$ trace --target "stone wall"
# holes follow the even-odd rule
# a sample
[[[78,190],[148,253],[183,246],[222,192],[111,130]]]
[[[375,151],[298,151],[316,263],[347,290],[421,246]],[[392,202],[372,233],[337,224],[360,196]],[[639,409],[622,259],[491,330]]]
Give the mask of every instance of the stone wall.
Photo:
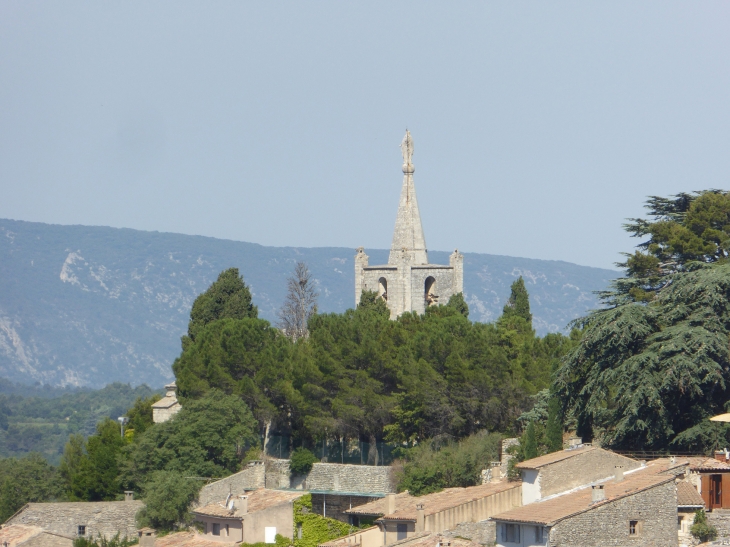
[[[140,501],[123,501],[119,502],[79,502],[57,503],[30,503],[8,520],[6,524],[21,524],[40,527],[51,532],[73,537],[78,536],[78,526],[85,526],[85,537],[94,537],[100,535],[109,539],[118,533],[122,537],[137,538],[137,530],[135,518],[138,511],[144,507],[144,503]]]
[[[270,459],[265,462],[254,462],[240,472],[204,486],[200,492],[195,506],[199,507],[223,500],[230,494],[237,496],[247,491],[265,487],[272,489],[280,488],[326,492],[336,492],[346,495],[352,494],[353,506],[369,501],[379,495],[395,491],[392,471],[392,467],[325,463],[315,463],[309,474],[302,476],[291,476],[289,460],[279,459]],[[361,498],[367,500],[360,503]]]
[[[375,466],[327,463],[315,463],[304,481],[303,488],[312,491],[333,491],[347,493],[380,494],[395,492],[395,486],[391,466]]]
[[[726,510],[722,510],[714,509],[716,510],[706,512],[708,523],[717,528],[718,532],[718,540],[725,540],[730,539],[730,511]]]
[[[206,485],[202,488],[198,496],[196,507],[202,507],[214,502],[218,502],[225,499],[229,493],[235,496],[243,494],[246,490],[254,490],[265,486],[265,467],[263,462],[254,462],[243,470],[228,477]]]
[[[465,522],[457,524],[453,529],[442,531],[442,535],[453,538],[458,537],[467,539],[483,545],[493,545],[496,541],[496,521],[484,520],[477,522]]]
[[[266,461],[265,484],[267,488],[291,488],[297,486],[292,484],[291,474],[289,464],[289,460],[283,459],[270,459]]]
[[[558,522],[550,531],[549,545],[565,547],[603,547],[607,545],[618,547],[674,547],[678,546],[677,523],[677,500],[675,483],[671,481],[603,505]],[[639,536],[629,536],[629,520],[638,520],[641,526]]]
[[[570,490],[576,487],[613,476],[615,472],[615,465],[622,465],[624,472],[641,467],[641,462],[601,449],[593,449],[545,466],[539,469],[540,493],[541,498]]]
[[[265,484],[267,488],[289,488],[313,491],[322,491],[352,494],[383,494],[395,491],[392,466],[376,466],[328,463],[315,463],[309,473],[303,476],[299,475],[292,477],[288,460],[271,459],[267,461],[266,466]]]

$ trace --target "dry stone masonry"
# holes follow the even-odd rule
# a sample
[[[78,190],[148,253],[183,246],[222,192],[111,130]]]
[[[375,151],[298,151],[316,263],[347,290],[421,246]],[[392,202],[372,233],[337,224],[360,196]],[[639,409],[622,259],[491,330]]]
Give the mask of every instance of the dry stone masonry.
[[[306,475],[298,475],[292,476],[289,465],[289,460],[281,459],[271,459],[266,462],[253,462],[240,472],[204,486],[200,491],[197,506],[203,506],[225,498],[229,494],[236,496],[257,488],[306,490],[314,492],[340,493],[344,495],[379,496],[396,491],[391,467],[325,463],[315,463],[311,471]]]

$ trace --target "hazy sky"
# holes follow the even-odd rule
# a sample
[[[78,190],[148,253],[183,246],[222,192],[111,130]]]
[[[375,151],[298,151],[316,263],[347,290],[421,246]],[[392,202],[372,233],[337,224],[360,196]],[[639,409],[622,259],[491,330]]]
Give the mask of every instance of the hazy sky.
[[[415,179],[428,247],[570,261],[608,268],[636,243],[621,230],[624,218],[642,215],[645,196],[730,186],[730,3],[726,2],[314,2],[16,2],[0,2],[0,217],[53,223],[100,225],[196,234],[282,246],[389,247],[402,179],[399,144],[407,126],[415,139]]]

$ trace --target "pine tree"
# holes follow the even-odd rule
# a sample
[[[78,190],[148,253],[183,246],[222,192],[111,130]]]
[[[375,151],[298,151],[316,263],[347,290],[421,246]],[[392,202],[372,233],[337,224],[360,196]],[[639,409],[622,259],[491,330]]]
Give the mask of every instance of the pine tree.
[[[553,396],[549,401],[548,406],[548,416],[545,433],[547,447],[549,452],[554,452],[562,450],[563,444],[562,436],[563,432],[563,426],[560,415],[560,400]]]
[[[448,301],[447,306],[456,310],[464,316],[468,318],[469,313],[469,309],[468,305],[465,300],[462,292],[452,295]]]
[[[503,309],[503,317],[517,316],[524,318],[532,327],[532,314],[530,313],[529,296],[524,283],[522,276],[511,285],[511,293],[507,303]]]

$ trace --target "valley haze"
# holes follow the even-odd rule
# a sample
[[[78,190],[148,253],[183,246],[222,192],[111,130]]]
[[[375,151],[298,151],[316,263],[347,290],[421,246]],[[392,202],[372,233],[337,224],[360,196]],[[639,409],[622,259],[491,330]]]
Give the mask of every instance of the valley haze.
[[[330,247],[313,248],[277,247],[207,237],[103,227],[55,225],[0,218],[0,375],[18,383],[100,387],[114,381],[160,386],[173,378],[171,365],[180,352],[180,337],[186,332],[192,303],[226,268],[237,267],[251,289],[260,317],[275,323],[276,314],[285,297],[286,280],[299,260],[307,263],[317,283],[320,313],[341,312],[354,306],[354,248]],[[522,275],[529,292],[535,330],[540,334],[565,330],[567,323],[599,305],[594,291],[605,289],[610,281],[620,275],[617,271],[576,265],[572,263],[464,252],[464,290],[472,320],[487,322],[497,320],[509,295],[511,283]],[[373,263],[387,262],[388,249],[366,249]],[[434,262],[445,263],[451,251],[428,251]]]

